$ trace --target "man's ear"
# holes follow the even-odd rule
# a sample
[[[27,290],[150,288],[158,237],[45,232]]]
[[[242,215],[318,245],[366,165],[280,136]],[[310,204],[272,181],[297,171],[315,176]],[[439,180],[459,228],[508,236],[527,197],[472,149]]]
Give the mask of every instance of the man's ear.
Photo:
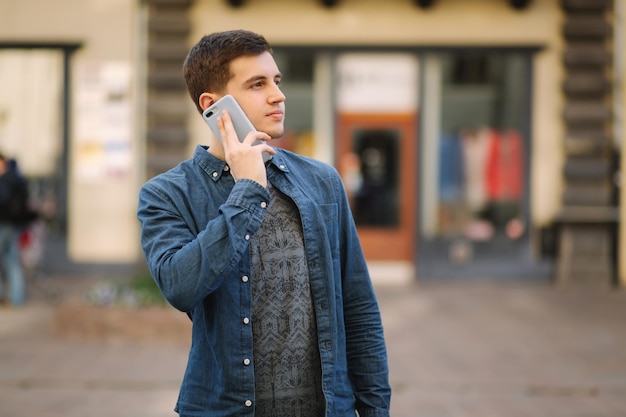
[[[204,110],[206,109],[217,101],[220,97],[219,95],[215,93],[205,92],[200,95],[199,99],[199,103],[200,107]]]

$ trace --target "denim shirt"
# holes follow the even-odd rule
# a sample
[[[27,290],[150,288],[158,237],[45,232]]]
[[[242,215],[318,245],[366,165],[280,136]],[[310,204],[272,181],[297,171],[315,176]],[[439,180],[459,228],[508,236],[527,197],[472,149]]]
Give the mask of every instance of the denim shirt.
[[[151,273],[169,303],[192,317],[192,345],[176,408],[180,416],[254,416],[254,378],[251,304],[249,238],[259,229],[270,197],[268,190],[254,181],[243,179],[235,182],[225,162],[208,153],[206,147],[198,146],[192,158],[172,169],[149,180],[139,193],[138,217],[142,225],[141,241]],[[301,217],[310,282],[318,330],[318,343],[322,366],[322,388],[326,401],[326,417],[359,416],[389,416],[391,390],[388,381],[387,355],[379,309],[341,179],[332,166],[278,148],[267,168],[268,181],[295,202]]]

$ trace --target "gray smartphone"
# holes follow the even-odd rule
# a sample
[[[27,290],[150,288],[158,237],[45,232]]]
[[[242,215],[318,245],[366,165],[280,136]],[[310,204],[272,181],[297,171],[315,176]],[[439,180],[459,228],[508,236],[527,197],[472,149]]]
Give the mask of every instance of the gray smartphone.
[[[222,110],[227,110],[230,116],[236,133],[239,140],[243,141],[249,132],[256,131],[256,129],[244,112],[233,96],[229,95],[225,95],[212,105],[203,111],[203,118],[217,138],[221,141],[222,140],[217,123],[217,119],[221,114]],[[266,152],[263,152],[263,157],[264,161],[271,159],[271,155]],[[259,140],[254,143],[256,144],[264,142]]]

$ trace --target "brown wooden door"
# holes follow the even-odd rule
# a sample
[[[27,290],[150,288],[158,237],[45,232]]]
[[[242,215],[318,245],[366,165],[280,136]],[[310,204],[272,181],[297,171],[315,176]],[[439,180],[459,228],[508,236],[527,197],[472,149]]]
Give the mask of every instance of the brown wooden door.
[[[364,252],[368,260],[412,260],[415,252],[416,184],[417,179],[416,134],[416,114],[339,114],[337,122],[338,134],[337,165],[345,182]]]

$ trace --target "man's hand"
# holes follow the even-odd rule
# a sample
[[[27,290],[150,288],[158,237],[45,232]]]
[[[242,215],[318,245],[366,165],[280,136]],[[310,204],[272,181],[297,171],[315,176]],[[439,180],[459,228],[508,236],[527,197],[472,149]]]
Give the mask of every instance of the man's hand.
[[[265,133],[257,131],[250,132],[245,138],[243,142],[239,141],[230,117],[227,111],[223,110],[221,115],[217,120],[217,125],[220,131],[226,161],[229,165],[233,176],[235,180],[244,179],[249,179],[257,182],[267,188],[267,180],[266,169],[263,158],[262,153],[267,152],[272,155],[276,153],[274,149],[266,143],[261,143],[253,145],[258,139],[267,142],[272,138]]]

